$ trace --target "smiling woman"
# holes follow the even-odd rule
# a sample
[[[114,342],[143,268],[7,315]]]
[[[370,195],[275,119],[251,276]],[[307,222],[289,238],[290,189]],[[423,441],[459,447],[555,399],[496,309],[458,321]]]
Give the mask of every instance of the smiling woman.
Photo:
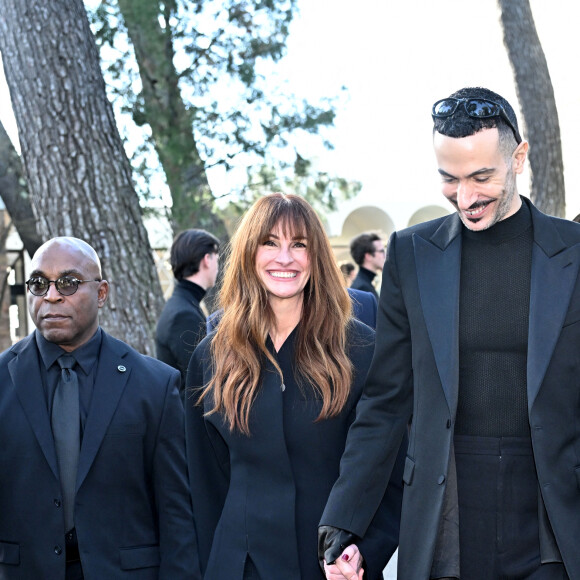
[[[293,319],[286,325],[286,330],[291,330],[300,317],[304,289],[310,277],[310,262],[306,234],[294,235],[288,235],[283,232],[283,223],[278,223],[268,237],[258,249],[256,255],[256,271],[268,293],[270,308],[276,309],[283,305],[283,300],[293,299]],[[274,342],[277,351],[287,336],[285,330],[277,326],[274,332],[277,336]],[[286,316],[288,316],[288,310],[286,306]],[[285,316],[281,312],[279,316]]]
[[[248,415],[258,388],[261,370],[259,360],[263,354],[278,367],[266,344],[268,338],[272,341],[275,351],[279,350],[291,333],[296,329],[298,357],[310,353],[301,363],[301,371],[323,398],[321,417],[331,416],[339,412],[347,397],[351,378],[351,366],[345,354],[346,332],[351,313],[351,303],[342,283],[342,277],[320,219],[305,199],[294,195],[272,194],[259,199],[246,214],[232,240],[219,299],[224,311],[212,348],[217,370],[211,386],[216,394],[216,411],[223,407],[231,427],[248,431]],[[235,386],[239,381],[248,389],[242,394]],[[329,353],[335,363],[329,365],[325,353]],[[248,331],[253,340],[247,341]]]
[[[187,375],[186,424],[190,482],[202,572],[205,578],[293,578],[324,579],[316,554],[318,524],[328,494],[338,474],[340,458],[374,348],[374,331],[351,317],[351,302],[320,219],[303,197],[273,193],[258,200],[246,214],[232,240],[219,299],[224,313],[215,333],[207,337],[194,352]],[[377,580],[396,545],[401,494],[399,485],[391,490],[381,512],[393,514],[374,531],[383,538],[372,546],[362,541],[352,563],[360,568],[364,554],[368,579]]]

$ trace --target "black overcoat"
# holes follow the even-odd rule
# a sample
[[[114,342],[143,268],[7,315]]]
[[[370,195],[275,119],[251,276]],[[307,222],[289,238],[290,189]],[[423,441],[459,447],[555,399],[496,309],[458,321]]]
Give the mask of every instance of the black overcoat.
[[[349,334],[349,356],[355,370],[350,398],[341,414],[331,419],[316,421],[321,404],[311,387],[300,388],[292,378],[294,330],[276,356],[285,374],[283,391],[279,375],[269,363],[264,368],[261,390],[252,409],[250,423],[251,437],[230,431],[218,414],[202,416],[211,408],[211,399],[206,399],[203,407],[194,405],[195,395],[186,390],[186,439],[193,505],[202,570],[208,579],[242,580],[246,556],[250,556],[262,578],[317,580],[324,578],[317,560],[317,525],[331,488],[338,475],[339,462],[374,348],[374,331],[354,319]],[[400,509],[403,453],[389,492],[371,526],[371,533],[359,546],[368,564],[369,580],[382,579],[382,570],[397,546]],[[196,387],[209,383],[212,371],[209,355],[211,334],[197,348],[190,362],[186,385]]]
[[[458,331],[461,242],[461,223],[457,213],[394,233],[390,240],[379,305],[376,351],[341,465],[341,472],[320,522],[363,535],[383,494],[397,451],[397,442],[412,414],[412,424],[404,473],[404,492],[398,561],[399,579],[428,580],[446,485],[458,394]],[[580,579],[580,408],[580,224],[544,215],[523,197],[530,207],[533,224],[533,238],[527,369],[528,412],[539,487],[568,575],[573,580]],[[490,298],[488,308],[502,308]]]

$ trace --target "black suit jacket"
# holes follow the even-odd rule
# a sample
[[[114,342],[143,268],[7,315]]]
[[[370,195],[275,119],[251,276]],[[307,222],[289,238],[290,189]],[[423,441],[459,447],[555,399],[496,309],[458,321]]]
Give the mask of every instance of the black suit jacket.
[[[399,578],[428,579],[446,485],[458,394],[458,328],[461,240],[461,222],[456,214],[399,231],[391,236],[379,305],[376,348],[363,395],[357,409],[357,420],[351,429],[341,465],[341,476],[334,487],[320,522],[364,534],[384,490],[397,450],[398,440],[412,414],[413,418],[404,475],[405,482],[398,562]],[[580,261],[580,225],[545,215],[530,205],[533,223],[533,240],[527,371],[528,412],[539,486],[554,534],[570,578],[580,578],[580,411],[580,284],[578,280]]]
[[[211,400],[206,398],[204,406],[195,406],[195,391],[186,396],[186,425],[188,457],[194,513],[202,571],[209,580],[242,580],[245,559],[249,553],[262,578],[324,580],[316,555],[317,523],[336,477],[348,429],[352,421],[374,347],[374,331],[353,319],[349,340],[349,355],[355,371],[351,394],[340,416],[316,422],[322,404],[310,387],[280,389],[280,377],[271,364],[266,363],[260,392],[251,412],[251,437],[231,432],[219,414],[204,415],[211,407]],[[382,571],[397,546],[402,484],[403,450],[399,473],[394,473],[389,490],[360,548],[367,561],[369,580],[382,580]],[[187,384],[197,387],[207,384],[212,375],[210,356],[211,334],[197,348],[190,362]]]
[[[200,578],[186,471],[182,405],[178,395],[179,373],[162,363],[142,355],[124,343],[103,333],[91,405],[85,427],[79,461],[75,510],[75,524],[84,574],[87,580],[130,578],[144,580]],[[40,371],[38,350],[33,334],[0,355],[0,578],[8,580],[60,579],[65,577],[64,521],[56,455]]]
[[[178,280],[175,285],[172,295],[167,301],[158,321],[156,331],[156,357],[160,360],[179,370],[182,378],[182,389],[185,382],[185,378],[190,358],[195,348],[206,335],[206,317],[192,289],[193,284],[186,280]]]

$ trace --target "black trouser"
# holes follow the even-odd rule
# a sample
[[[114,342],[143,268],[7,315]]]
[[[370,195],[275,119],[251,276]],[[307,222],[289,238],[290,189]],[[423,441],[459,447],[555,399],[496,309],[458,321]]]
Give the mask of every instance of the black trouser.
[[[461,578],[467,580],[566,580],[568,577],[562,564],[541,564],[540,557],[538,518],[538,485],[530,438],[504,438],[455,436],[455,445],[459,508],[460,564]]]

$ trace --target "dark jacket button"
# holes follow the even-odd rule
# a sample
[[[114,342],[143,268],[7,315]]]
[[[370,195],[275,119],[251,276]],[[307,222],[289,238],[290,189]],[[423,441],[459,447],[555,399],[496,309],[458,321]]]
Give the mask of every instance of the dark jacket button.
[[[54,505],[57,507],[61,507],[62,503],[61,505],[61,500],[57,499],[54,499]]]
[[[451,426],[451,421],[449,418],[446,423],[446,427],[448,430]]]
[[[443,484],[445,480],[445,476],[444,475],[440,475],[437,481],[439,485]]]
[[[57,555],[61,555],[63,550],[62,550],[61,546],[58,545],[54,547],[54,553]]]

